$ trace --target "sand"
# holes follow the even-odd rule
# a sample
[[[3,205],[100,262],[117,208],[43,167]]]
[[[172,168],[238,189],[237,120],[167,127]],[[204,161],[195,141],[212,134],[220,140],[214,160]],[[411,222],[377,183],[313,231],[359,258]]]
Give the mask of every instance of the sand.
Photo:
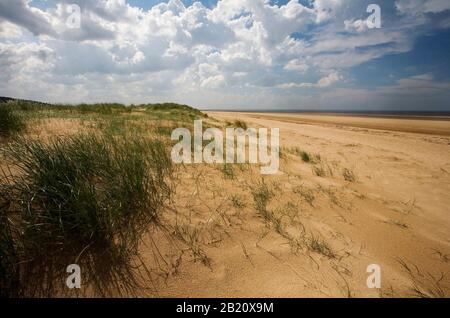
[[[334,127],[344,127],[342,126],[376,129],[383,130],[429,134],[450,136],[450,117],[446,116],[411,116],[389,115],[372,115],[332,114],[322,113],[324,114],[314,113],[240,113],[239,116],[244,116],[256,119],[268,119],[277,120],[288,123],[308,124],[317,124],[326,125]],[[233,118],[233,114],[223,112],[219,116]]]
[[[280,217],[283,229],[278,231],[274,223],[266,220],[256,213],[251,192],[261,179],[257,169],[237,170],[231,180],[222,177],[219,171],[205,167],[188,167],[189,176],[184,172],[180,183],[178,217],[185,216],[186,233],[197,233],[196,242],[201,253],[195,257],[186,248],[164,285],[158,288],[157,296],[202,297],[390,297],[450,296],[450,121],[418,118],[372,118],[353,116],[208,112],[209,117],[221,121],[245,120],[250,127],[280,128],[283,157],[279,174],[264,178],[275,194],[269,204],[269,210]],[[320,237],[332,249],[334,256],[330,257],[309,247],[296,249],[291,239],[302,235]],[[305,163],[291,151],[295,146],[312,154],[320,154],[321,164],[327,172],[325,176],[316,176],[312,163]],[[372,263],[381,267],[381,289],[367,288],[367,268]],[[235,196],[241,197],[245,207],[237,207],[230,203]],[[342,176],[345,169],[352,172],[356,180],[347,180]],[[315,199],[309,204],[305,198],[308,189]]]
[[[280,128],[281,154],[280,171],[275,175],[262,177],[258,166],[250,165],[213,166],[204,164],[177,166],[174,196],[161,218],[159,225],[151,228],[138,250],[152,278],[142,281],[144,288],[129,294],[147,297],[450,297],[450,121],[443,118],[436,119],[416,118],[381,118],[335,115],[243,113],[208,112],[208,124],[223,127],[237,119],[245,121],[249,127]],[[31,135],[40,138],[57,135],[68,135],[94,128],[90,124],[68,119],[50,119],[31,129]],[[381,289],[367,287],[367,269],[372,263],[381,267]],[[264,214],[258,209],[254,199],[264,185],[271,191]],[[304,162],[295,150],[307,151],[315,162]]]

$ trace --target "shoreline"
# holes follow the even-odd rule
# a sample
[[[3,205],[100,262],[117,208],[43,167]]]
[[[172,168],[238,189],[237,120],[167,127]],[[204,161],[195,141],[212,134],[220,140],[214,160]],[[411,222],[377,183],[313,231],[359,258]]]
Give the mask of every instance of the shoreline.
[[[312,113],[267,113],[245,112],[204,112],[211,116],[217,115],[231,118],[235,118],[237,114],[248,119],[277,121],[281,123],[303,124],[307,124],[329,126],[340,126],[361,129],[369,129],[385,131],[391,131],[432,135],[446,136],[450,136],[450,117],[414,117],[377,115],[371,116],[358,114]]]
[[[408,112],[410,111],[402,112],[381,112],[375,111],[371,112],[355,111],[312,111],[308,110],[302,111],[265,111],[263,110],[259,111],[237,110],[201,110],[202,112],[209,113],[233,113],[248,114],[281,115],[299,115],[322,116],[356,117],[371,118],[403,119],[431,120],[450,121],[450,112]]]

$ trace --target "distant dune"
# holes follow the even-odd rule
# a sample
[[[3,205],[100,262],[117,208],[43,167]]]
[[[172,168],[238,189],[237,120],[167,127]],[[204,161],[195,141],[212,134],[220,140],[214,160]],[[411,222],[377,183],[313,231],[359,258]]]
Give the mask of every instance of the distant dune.
[[[0,103],[11,101],[15,100],[13,98],[5,97],[0,96]]]
[[[48,105],[48,103],[41,102],[37,101],[21,99],[17,98],[13,98],[9,97],[0,96],[0,103],[3,103],[13,101],[20,101],[33,103],[38,104],[44,105]]]

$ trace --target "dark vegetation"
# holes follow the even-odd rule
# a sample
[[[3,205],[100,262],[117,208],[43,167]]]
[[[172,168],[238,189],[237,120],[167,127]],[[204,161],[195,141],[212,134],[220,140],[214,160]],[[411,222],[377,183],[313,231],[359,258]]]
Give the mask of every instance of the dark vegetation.
[[[22,119],[13,108],[8,105],[4,103],[0,103],[0,136],[7,137],[17,133],[23,130],[25,126]]]
[[[0,103],[1,132],[6,138],[0,146],[0,297],[15,297],[64,295],[69,290],[65,287],[66,267],[71,264],[78,264],[83,270],[83,281],[95,294],[106,295],[121,293],[129,295],[135,291],[142,277],[149,274],[138,253],[138,245],[144,234],[152,230],[152,224],[157,225],[166,203],[171,197],[173,172],[168,145],[159,135],[166,135],[170,126],[176,122],[205,117],[200,111],[185,105],[169,104],[153,104],[134,106],[125,106],[118,104],[70,105],[54,105],[15,100]],[[96,122],[106,124],[103,130],[62,137],[53,137],[43,140],[20,134],[28,120],[39,118],[63,118],[70,116],[82,118],[87,115]],[[159,125],[153,129],[138,129],[130,116],[139,114],[155,119]],[[151,135],[151,131],[158,131],[157,135]]]

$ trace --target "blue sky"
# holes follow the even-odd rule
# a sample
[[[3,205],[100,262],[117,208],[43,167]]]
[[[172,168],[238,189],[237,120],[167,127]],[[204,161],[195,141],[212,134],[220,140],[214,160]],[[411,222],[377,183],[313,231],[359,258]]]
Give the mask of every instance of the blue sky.
[[[59,102],[84,102],[115,101],[129,103],[172,101],[186,103],[206,109],[270,109],[367,110],[450,110],[450,0],[376,0],[381,10],[381,29],[369,28],[366,20],[370,15],[366,9],[374,0],[204,0],[197,2],[189,0],[101,0],[97,1],[79,0],[20,0],[14,1],[0,0],[0,95]],[[73,17],[72,4],[80,7],[80,24],[75,27],[67,22]]]

